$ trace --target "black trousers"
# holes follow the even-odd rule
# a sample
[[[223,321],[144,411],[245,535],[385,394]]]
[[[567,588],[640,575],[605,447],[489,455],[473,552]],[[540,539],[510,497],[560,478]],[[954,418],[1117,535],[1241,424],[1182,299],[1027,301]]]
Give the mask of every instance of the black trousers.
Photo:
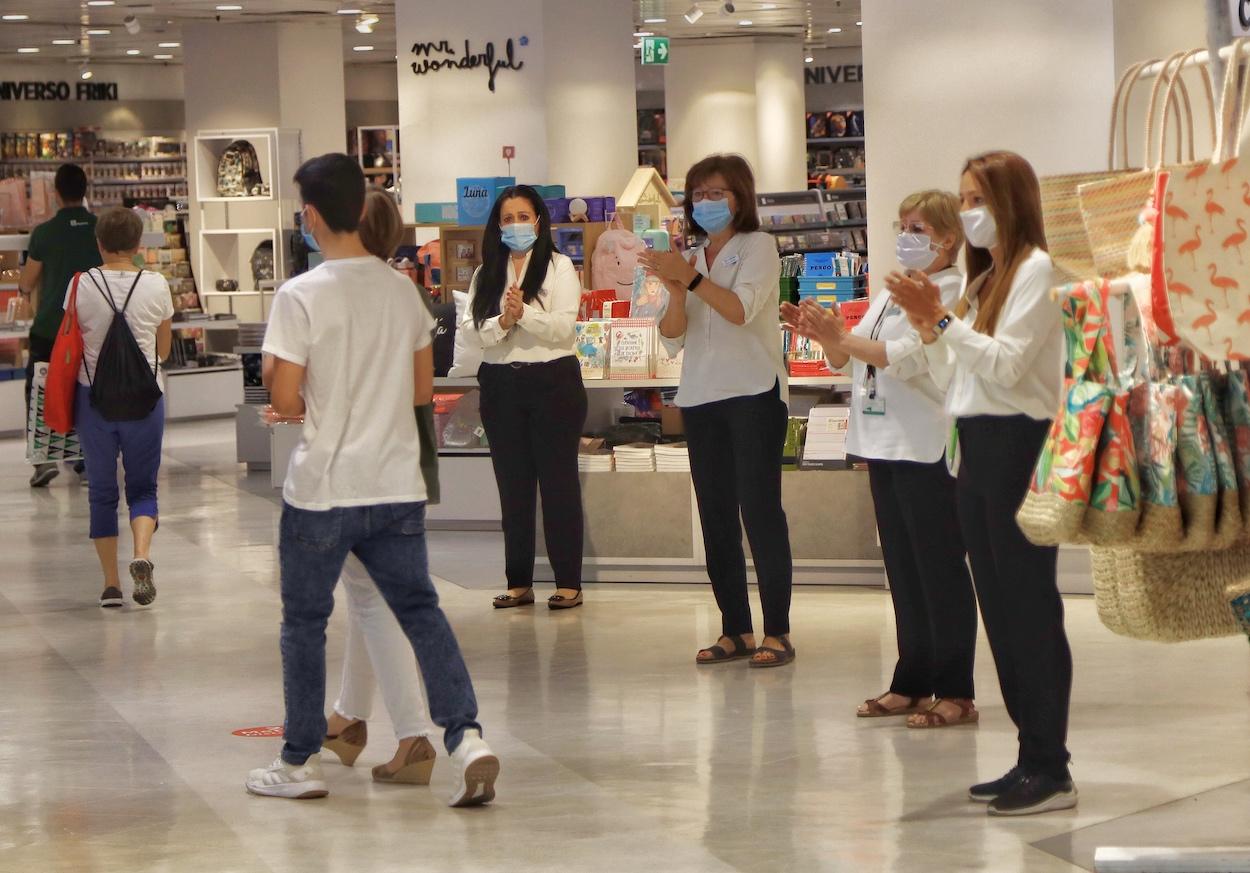
[[[956,485],[943,460],[936,463],[870,460],[868,466],[876,519],[894,606],[899,657],[889,691],[906,697],[975,698],[973,674],[977,629],[976,602],[966,560],[956,509]]]
[[[1021,416],[981,416],[958,420],[962,460],[958,478],[958,512],[988,639],[993,653],[1005,705],[1019,733],[1021,769],[1065,779],[1070,756],[1066,747],[1072,680],[1072,657],[1064,626],[1064,609],[1057,587],[1057,548],[1034,546],[1022,533],[1014,518],[1023,499],[1050,423]]]
[[[743,541],[744,526],[757,573],[766,636],[788,635],[792,582],[792,563],[787,520],[782,504],[781,465],[789,411],[776,386],[760,395],[738,397],[682,409],[694,487],[701,521],[709,576],[722,617],[722,633],[729,636],[753,633]]]
[[[530,588],[533,583],[536,542],[537,495],[541,489],[545,540],[558,588],[581,588],[584,528],[577,457],[587,411],[587,399],[577,359],[571,356],[547,363],[520,366],[483,364],[477,374],[481,390],[481,417],[491,448],[491,456],[500,498],[508,588]]]

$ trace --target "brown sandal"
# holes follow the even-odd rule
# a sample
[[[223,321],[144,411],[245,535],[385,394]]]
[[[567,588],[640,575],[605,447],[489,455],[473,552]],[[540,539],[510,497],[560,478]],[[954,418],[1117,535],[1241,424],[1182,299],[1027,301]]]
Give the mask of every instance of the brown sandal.
[[[979,720],[979,713],[976,709],[974,701],[970,699],[938,698],[926,711],[912,716],[907,720],[907,727],[914,729],[928,729],[977,724]],[[958,707],[961,715],[953,719],[948,719],[936,711],[939,704],[944,702],[951,703]]]
[[[874,699],[867,700],[863,703],[869,708],[867,712],[857,711],[857,718],[880,718],[908,716],[925,712],[932,704],[932,697],[916,697],[908,698],[908,702],[905,706],[892,709],[885,706],[880,702],[890,691]]]

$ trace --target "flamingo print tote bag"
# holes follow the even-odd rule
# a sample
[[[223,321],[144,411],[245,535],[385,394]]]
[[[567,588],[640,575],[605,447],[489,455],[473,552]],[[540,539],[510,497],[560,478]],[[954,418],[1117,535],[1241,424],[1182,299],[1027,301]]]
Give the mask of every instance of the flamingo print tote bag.
[[[1167,286],[1172,321],[1179,338],[1210,361],[1235,360],[1250,354],[1250,246],[1247,242],[1250,222],[1250,160],[1242,163],[1240,156],[1250,88],[1238,88],[1238,63],[1229,63],[1222,99],[1215,154],[1213,159],[1171,169],[1168,191],[1173,205],[1189,218],[1163,237],[1164,273],[1170,276]],[[1250,41],[1243,38],[1234,43],[1235,58]]]

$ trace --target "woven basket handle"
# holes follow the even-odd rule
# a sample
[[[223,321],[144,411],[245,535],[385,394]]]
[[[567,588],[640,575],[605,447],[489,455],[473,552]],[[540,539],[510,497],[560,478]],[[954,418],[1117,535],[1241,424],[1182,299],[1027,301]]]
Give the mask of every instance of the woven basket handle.
[[[1194,49],[1187,52],[1179,53],[1168,59],[1158,81],[1162,81],[1166,77],[1168,90],[1166,99],[1173,100],[1172,91],[1178,84],[1188,117],[1188,160],[1192,163],[1196,158],[1195,141],[1192,114],[1187,87],[1182,75],[1185,65],[1191,58],[1200,53],[1202,49]],[[1208,68],[1204,65],[1198,65],[1208,109],[1208,122],[1213,142],[1218,135],[1217,119],[1211,77]],[[1164,147],[1164,142],[1161,136],[1155,167],[1162,166]],[[1182,160],[1181,149],[1181,139],[1178,135],[1177,150],[1178,163]],[[1175,67],[1169,71],[1168,67],[1175,58]],[[1221,106],[1221,117],[1225,108]]]
[[[1162,63],[1162,68],[1152,88],[1151,113],[1147,118],[1145,134],[1145,159],[1149,168],[1157,169],[1163,165],[1168,130],[1167,109],[1171,109],[1177,120],[1177,164],[1183,161],[1184,134],[1188,133],[1191,155],[1193,150],[1193,129],[1192,108],[1189,101],[1187,86],[1180,74],[1184,59],[1194,53],[1181,51],[1168,56]],[[1161,89],[1164,96],[1164,111],[1162,124],[1156,125],[1154,114]],[[1181,126],[1182,119],[1175,90],[1179,86],[1182,96],[1186,112],[1186,126]],[[1153,137],[1158,132],[1158,151],[1152,149]],[[1151,153],[1155,156],[1153,163],[1149,163]]]
[[[1247,112],[1250,107],[1250,83],[1240,84],[1239,77],[1243,48],[1250,43],[1250,38],[1240,37],[1232,42],[1232,53],[1226,67],[1226,73],[1222,88],[1220,120],[1214,152],[1214,160],[1222,162],[1239,157],[1243,139],[1246,133]]]
[[[1132,91],[1140,76],[1140,71],[1153,61],[1144,61],[1133,65],[1127,69],[1118,82],[1114,97],[1111,115],[1108,154],[1108,171],[1117,169],[1115,161],[1117,140],[1118,131],[1121,150],[1121,169],[1128,169],[1128,109]],[[1153,108],[1149,111],[1153,114]]]

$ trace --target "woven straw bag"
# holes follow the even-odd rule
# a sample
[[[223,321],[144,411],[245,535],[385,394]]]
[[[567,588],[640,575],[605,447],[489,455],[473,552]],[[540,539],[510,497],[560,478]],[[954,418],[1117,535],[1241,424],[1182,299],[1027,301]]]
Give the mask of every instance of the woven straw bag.
[[[1185,537],[1175,548],[1180,551],[1210,550],[1214,541],[1219,503],[1218,473],[1209,428],[1202,405],[1201,393],[1197,376],[1189,374],[1177,378],[1178,441],[1177,446],[1178,494],[1184,522]]]
[[[1216,525],[1210,548],[1219,549],[1230,547],[1243,538],[1243,526],[1240,504],[1239,490],[1229,435],[1221,408],[1220,396],[1223,392],[1223,380],[1219,373],[1203,372],[1198,378],[1204,413],[1211,438],[1212,452],[1216,464],[1218,492]]]
[[[1225,386],[1224,399],[1225,422],[1229,430],[1239,494],[1240,508],[1246,537],[1250,538],[1250,380],[1246,371],[1241,369],[1230,369]]]
[[[1128,628],[1121,609],[1118,588],[1120,575],[1116,555],[1117,549],[1096,547],[1090,549],[1095,604],[1100,621],[1112,632],[1127,636]]]
[[[1225,589],[1241,590],[1250,578],[1250,547],[1240,546],[1229,549],[1195,554],[1143,553],[1129,549],[1093,547],[1094,588],[1115,587],[1115,609],[1107,626],[1114,632],[1138,639],[1165,642],[1177,642],[1237,635],[1242,631]]]
[[[1183,63],[1192,52],[1175,54],[1166,61],[1164,71],[1155,81],[1144,131],[1147,167],[1139,172],[1122,173],[1111,178],[1078,185],[1078,195],[1095,269],[1098,275],[1118,277],[1123,271],[1130,244],[1139,227],[1142,208],[1155,194],[1156,174],[1162,165],[1168,128],[1166,110],[1162,124],[1156,124],[1154,113],[1157,106],[1169,107],[1178,121],[1176,143],[1178,164],[1183,158],[1183,143],[1188,145],[1188,160],[1194,161],[1194,119],[1188,88],[1180,75]],[[1210,75],[1205,66],[1200,66],[1211,136],[1215,136],[1215,109]],[[1159,147],[1153,153],[1153,163],[1148,163],[1152,140],[1157,133]],[[1160,89],[1167,86],[1163,103],[1159,103]]]

